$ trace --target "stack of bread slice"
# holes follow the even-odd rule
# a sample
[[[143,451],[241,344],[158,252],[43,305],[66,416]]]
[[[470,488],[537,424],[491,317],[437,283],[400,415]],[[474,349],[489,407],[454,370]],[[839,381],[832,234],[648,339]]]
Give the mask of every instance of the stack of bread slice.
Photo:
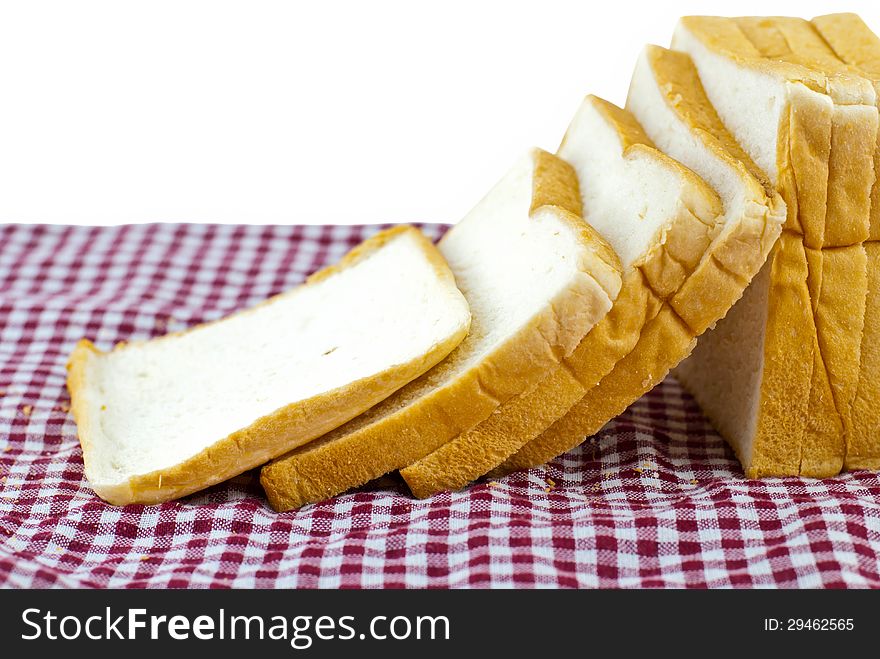
[[[273,507],[282,510],[321,500],[411,464],[488,418],[496,408],[536,385],[553,368],[569,355],[591,328],[606,315],[621,288],[620,263],[612,248],[581,217],[581,200],[576,172],[563,160],[536,149],[520,160],[474,209],[442,238],[438,245],[469,304],[473,319],[468,337],[444,362],[361,416],[321,438],[274,461],[262,468],[261,481]]]
[[[693,172],[657,149],[630,113],[596,97],[587,97],[571,122],[557,154],[573,165],[579,180],[585,219],[615,248],[624,269],[622,289],[609,314],[583,339],[575,351],[557,366],[535,388],[499,407],[490,418],[400,472],[414,494],[421,497],[446,489],[456,489],[494,469],[564,415],[612,370],[617,362],[631,352],[642,334],[655,324],[665,301],[677,294],[698,269],[714,237],[722,231],[721,202],[715,191]],[[681,350],[688,351],[693,337],[686,335]]]
[[[716,190],[722,202],[721,227],[700,258],[699,266],[677,292],[664,301],[655,318],[643,329],[633,349],[617,363],[610,373],[560,418],[504,463],[502,471],[539,465],[578,445],[664,378],[666,374],[691,352],[696,338],[726,314],[760,270],[780,234],[786,207],[764,176],[725,129],[705,95],[689,57],[656,47],[647,47],[638,62],[626,104],[657,146],[704,178]]]
[[[279,511],[326,499],[397,469],[418,498],[463,486],[478,478],[543,464],[591,436],[673,371],[736,452],[747,476],[831,476],[843,469],[880,468],[880,319],[880,111],[880,41],[856,15],[840,14],[813,19],[688,17],[680,20],[670,49],[648,45],[637,61],[624,109],[591,95],[582,102],[556,154],[530,150],[435,247],[411,226],[382,232],[304,285],[255,308],[187,332],[101,353],[85,340],[74,350],[68,379],[89,479],[97,493],[112,503],[154,502],[185,495],[258,465],[269,503]]]
[[[672,46],[690,54],[708,96],[719,115],[752,158],[765,170],[786,201],[789,216],[776,254],[790,258],[788,273],[806,271],[805,283],[796,294],[782,268],[771,265],[769,291],[765,302],[751,294],[750,305],[735,311],[701,342],[692,356],[676,373],[726,438],[734,445],[748,476],[781,475],[832,476],[844,466],[854,426],[853,408],[859,386],[859,368],[868,281],[865,241],[869,238],[870,194],[873,185],[878,116],[874,86],[838,57],[811,22],[790,18],[738,19],[694,17],[681,19]],[[776,325],[773,318],[795,298],[803,298],[805,289],[809,306],[803,320]]]

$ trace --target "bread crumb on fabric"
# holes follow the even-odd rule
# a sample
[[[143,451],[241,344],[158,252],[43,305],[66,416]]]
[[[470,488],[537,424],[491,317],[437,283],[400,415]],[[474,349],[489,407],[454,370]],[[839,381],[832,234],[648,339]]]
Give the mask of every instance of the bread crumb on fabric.
[[[24,405],[22,408],[22,412],[26,418],[27,417],[28,417],[32,414],[33,410],[33,406],[31,405]]]
[[[495,481],[489,481],[487,484],[488,487],[497,487],[501,484],[499,482]]]
[[[550,487],[555,487],[556,483],[555,482],[552,478],[548,478],[547,477],[546,482]]]
[[[697,485],[698,484],[698,480],[696,479],[692,479],[688,482],[693,485]]]

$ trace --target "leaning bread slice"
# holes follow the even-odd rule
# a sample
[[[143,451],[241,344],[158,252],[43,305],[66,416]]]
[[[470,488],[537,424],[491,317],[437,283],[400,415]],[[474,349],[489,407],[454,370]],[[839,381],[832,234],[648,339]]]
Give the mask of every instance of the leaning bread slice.
[[[458,489],[493,469],[562,416],[609,372],[616,362],[632,350],[645,324],[659,312],[660,302],[676,292],[700,262],[717,229],[722,203],[715,192],[689,169],[657,150],[630,113],[591,95],[584,100],[569,127],[557,154],[574,167],[579,181],[585,219],[614,247],[624,268],[622,288],[610,312],[585,337],[571,355],[564,359],[532,390],[501,405],[488,419],[400,472],[414,494],[421,498],[445,489]]]
[[[717,190],[723,203],[722,228],[702,255],[698,266],[677,292],[664,302],[656,317],[647,323],[634,348],[564,416],[506,461],[501,471],[537,466],[580,444],[657,383],[693,349],[695,338],[728,312],[763,266],[781,231],[786,207],[762,173],[725,130],[706,98],[692,64],[687,56],[650,45],[645,49],[636,66],[626,106],[634,114],[656,146],[700,175]],[[801,296],[793,301],[796,309],[809,312],[804,281]],[[797,452],[786,459],[797,464]],[[809,387],[808,375],[802,385]]]
[[[707,93],[725,124],[759,165],[763,167],[789,206],[787,231],[800,241],[807,264],[814,339],[812,374],[799,474],[824,477],[837,473],[842,466],[852,423],[850,411],[858,385],[858,365],[867,289],[867,260],[863,243],[868,233],[870,189],[873,178],[873,145],[877,128],[876,94],[867,81],[845,69],[808,24],[798,19],[776,19],[689,17],[678,23],[673,46],[692,55]],[[784,396],[784,392],[766,390],[767,398]]]
[[[281,511],[328,497],[415,462],[488,417],[501,404],[535,385],[549,370],[572,351],[591,327],[608,311],[621,286],[619,261],[609,245],[581,219],[581,202],[576,175],[568,163],[537,149],[521,160],[460,223],[451,229],[438,244],[472,310],[472,329],[467,339],[440,365],[366,413],[328,435],[265,466],[260,478],[272,506]]]
[[[865,310],[865,322],[861,340],[858,384],[852,407],[852,432],[847,438],[847,449],[844,466],[848,469],[880,469],[880,378],[876,377],[880,369],[880,179],[875,179],[871,192],[869,237],[865,244],[868,267],[868,291]],[[857,69],[863,75],[872,81],[880,104],[880,40],[856,14],[837,14],[814,18],[811,23],[841,61]],[[874,174],[880,173],[880,131],[874,148]],[[852,170],[854,175],[872,173]]]
[[[350,252],[340,263],[312,275],[305,284],[232,316],[150,341],[122,344],[105,354],[83,339],[74,351],[69,364],[68,385],[84,456],[86,476],[97,494],[112,504],[155,503],[189,494],[261,464],[344,423],[381,400],[440,361],[464,339],[470,323],[469,309],[440,253],[419,230],[405,226],[381,232]]]

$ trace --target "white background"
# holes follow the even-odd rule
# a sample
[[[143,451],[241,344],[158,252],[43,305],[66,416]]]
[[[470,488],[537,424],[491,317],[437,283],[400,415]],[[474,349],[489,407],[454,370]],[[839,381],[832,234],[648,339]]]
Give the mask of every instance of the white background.
[[[623,104],[632,65],[645,41],[667,45],[678,15],[697,13],[729,15],[783,14],[809,16],[837,11],[858,11],[875,30],[880,29],[880,3],[874,2],[680,2],[545,0],[532,2],[461,0],[428,3],[386,0],[310,2],[153,1],[149,2],[21,2],[0,4],[0,222],[63,222],[97,224],[151,221],[204,221],[266,223],[456,222],[531,144],[554,150],[582,95],[592,92]]]

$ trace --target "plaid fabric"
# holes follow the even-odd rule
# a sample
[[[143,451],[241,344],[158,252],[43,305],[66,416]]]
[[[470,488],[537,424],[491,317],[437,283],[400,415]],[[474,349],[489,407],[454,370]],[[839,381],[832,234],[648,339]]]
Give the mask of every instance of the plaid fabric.
[[[76,340],[86,335],[106,349],[118,340],[150,337],[219,317],[300,282],[306,274],[335,259],[379,227],[280,227],[185,225],[145,225],[114,228],[0,225],[0,583],[7,586],[118,587],[441,587],[880,586],[880,478],[864,471],[821,481],[793,478],[746,482],[735,458],[675,382],[669,379],[582,447],[544,467],[420,502],[410,498],[399,481],[388,478],[360,490],[296,512],[277,514],[267,507],[254,472],[181,501],[155,506],[110,507],[95,496],[84,479],[81,454],[64,384],[66,359]],[[435,238],[444,228],[425,226]]]

